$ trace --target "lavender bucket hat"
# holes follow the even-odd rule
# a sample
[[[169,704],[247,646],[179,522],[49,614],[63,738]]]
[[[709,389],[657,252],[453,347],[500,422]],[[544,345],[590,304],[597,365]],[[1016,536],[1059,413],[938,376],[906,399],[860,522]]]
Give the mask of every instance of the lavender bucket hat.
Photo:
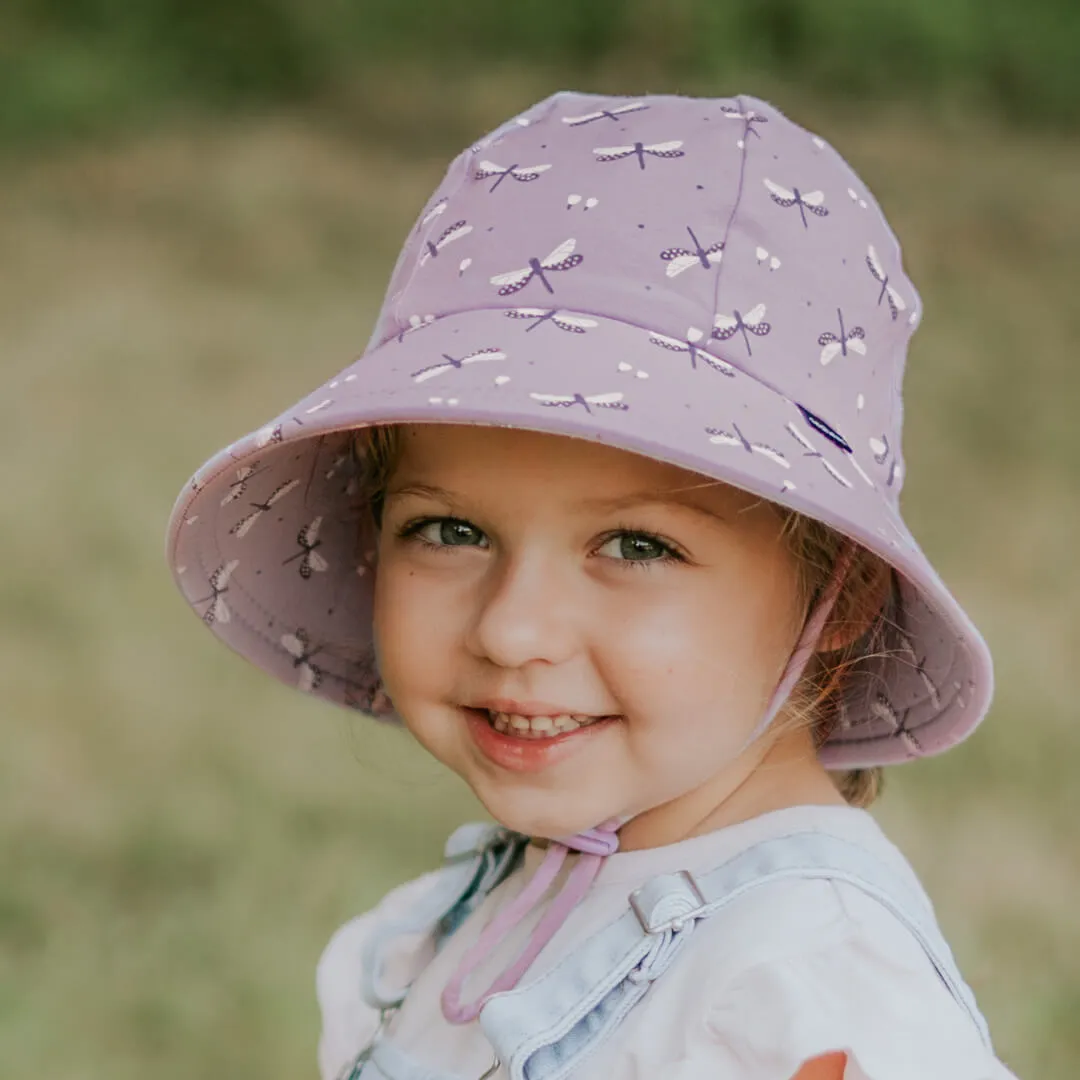
[[[415,225],[400,255],[369,347],[359,359],[266,425],[216,454],[181,491],[169,527],[168,557],[183,596],[219,639],[276,677],[333,702],[394,720],[392,705],[381,691],[372,639],[374,534],[358,498],[354,429],[374,424],[447,422],[517,427],[594,440],[717,478],[820,520],[880,555],[897,570],[898,600],[886,655],[862,659],[847,681],[840,723],[819,753],[826,767],[838,769],[895,763],[944,751],[966,737],[983,718],[992,694],[992,666],[986,644],[936,573],[900,517],[902,384],[907,345],[920,316],[919,296],[902,269],[900,248],[874,198],[832,147],[757,98],[608,97],[562,92],[541,101],[458,156]]]

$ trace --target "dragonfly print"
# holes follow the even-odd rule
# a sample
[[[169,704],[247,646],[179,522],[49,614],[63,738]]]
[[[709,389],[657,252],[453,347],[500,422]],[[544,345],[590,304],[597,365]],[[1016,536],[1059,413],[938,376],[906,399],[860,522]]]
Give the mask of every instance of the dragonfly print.
[[[798,205],[804,228],[808,227],[806,210],[819,217],[828,216],[829,211],[823,204],[825,195],[820,190],[804,193],[797,188],[789,190],[765,178],[764,183],[773,201],[784,208]]]
[[[877,302],[879,307],[883,299],[887,300],[893,322],[898,318],[900,312],[906,310],[907,304],[897,290],[891,285],[889,276],[884,269],[873,245],[869,245],[866,262],[872,276],[881,286]]]
[[[839,335],[829,331],[822,333],[818,339],[818,344],[822,346],[820,361],[823,366],[827,365],[838,355],[847,356],[849,350],[860,355],[866,355],[865,332],[861,326],[845,328],[842,312],[838,307],[837,313],[839,324]]]
[[[723,249],[725,245],[722,240],[704,248],[691,228],[686,226],[693,246],[691,250],[681,247],[670,247],[660,253],[660,259],[667,262],[666,277],[673,278],[697,264],[707,270],[721,262]]]
[[[923,755],[925,751],[919,740],[906,726],[911,709],[905,709],[902,716],[885,694],[879,692],[869,703],[869,712],[872,718],[885,722],[891,729],[893,736],[902,740],[916,754]]]
[[[622,401],[624,396],[622,392],[607,393],[590,395],[578,393],[571,395],[559,395],[536,393],[530,393],[530,397],[542,406],[549,407],[572,407],[576,405],[582,406],[588,414],[592,415],[592,407],[625,411],[630,407]]]
[[[746,134],[752,134],[760,138],[761,134],[753,125],[768,122],[768,117],[758,113],[751,109],[741,112],[735,107],[728,105],[722,105],[721,110],[728,119],[744,121]]]
[[[604,109],[573,117],[562,117],[562,122],[570,126],[582,126],[603,119],[618,121],[626,114],[646,109],[650,107],[642,101],[631,103],[611,109]]]
[[[785,469],[790,469],[791,465],[784,454],[768,444],[750,441],[743,434],[737,424],[731,423],[732,431],[728,431],[711,427],[705,429],[710,436],[710,443],[738,447],[749,453],[757,453]]]
[[[597,162],[611,162],[633,157],[637,159],[640,169],[646,169],[646,155],[662,159],[679,158],[685,156],[682,139],[652,144],[635,143],[631,145],[593,148],[593,152],[597,157]]]
[[[300,481],[296,478],[279,484],[264,502],[250,502],[253,510],[242,518],[230,528],[229,533],[239,539],[244,538],[261,516],[270,511],[277,502],[299,485]]]
[[[505,360],[508,354],[498,348],[490,347],[475,351],[459,358],[454,357],[444,353],[441,361],[411,374],[414,381],[419,384],[450,370],[461,370],[464,365],[479,362]]]
[[[699,342],[706,340],[703,330],[692,326],[687,331],[685,340],[654,332],[649,333],[650,342],[660,347],[674,352],[687,353],[690,357],[692,369],[696,369],[699,358],[709,367],[729,377],[735,377],[735,370],[732,365],[708,352],[699,346]]]
[[[228,490],[221,500],[220,505],[223,507],[240,498],[245,494],[250,480],[264,470],[259,467],[260,463],[257,459],[249,465],[243,466],[237,470],[236,479],[231,482]]]
[[[495,275],[489,279],[491,284],[499,286],[498,294],[502,296],[511,295],[525,288],[534,278],[538,279],[549,293],[554,293],[554,289],[548,279],[547,274],[569,270],[581,264],[584,256],[574,252],[576,238],[569,238],[557,247],[544,259],[534,257],[529,259],[528,265],[522,268]]]
[[[239,560],[233,559],[219,566],[209,576],[208,583],[211,589],[211,595],[195,602],[195,606],[206,602],[208,606],[202,615],[202,621],[210,627],[216,623],[225,624],[231,622],[231,611],[223,598],[228,589],[231,577],[239,564]]]
[[[771,324],[764,321],[767,306],[763,303],[759,303],[745,314],[736,309],[732,314],[719,314],[715,316],[712,337],[721,340],[728,340],[737,333],[741,333],[749,356],[753,354],[748,334],[760,337],[768,335],[771,330]]]
[[[300,529],[296,541],[301,550],[283,561],[282,565],[286,565],[299,559],[299,576],[305,580],[310,579],[313,573],[326,571],[330,568],[327,560],[316,550],[323,542],[318,538],[323,520],[323,516],[316,516],[310,523]]]
[[[438,200],[421,218],[419,224],[420,228],[426,227],[434,218],[445,212],[450,201],[444,197]]]
[[[533,322],[526,328],[526,332],[530,332],[542,324],[549,323],[563,331],[582,335],[599,324],[595,319],[570,314],[560,309],[526,308],[512,308],[504,311],[504,316],[515,319],[529,319]]]
[[[308,634],[304,629],[298,628],[295,633],[281,635],[280,643],[293,659],[293,666],[298,672],[298,689],[304,692],[312,692],[322,684],[323,674],[321,669],[312,663],[312,658],[321,650],[311,645]]]
[[[523,165],[516,163],[509,166],[503,166],[487,160],[482,160],[473,174],[476,179],[481,180],[496,177],[495,181],[489,189],[489,193],[493,192],[509,176],[519,182],[530,182],[536,179],[551,168],[551,164]]]
[[[419,265],[424,266],[430,259],[436,257],[448,245],[464,237],[473,231],[473,227],[464,220],[459,220],[448,227],[434,243],[429,240],[425,242],[425,249],[419,259]]]

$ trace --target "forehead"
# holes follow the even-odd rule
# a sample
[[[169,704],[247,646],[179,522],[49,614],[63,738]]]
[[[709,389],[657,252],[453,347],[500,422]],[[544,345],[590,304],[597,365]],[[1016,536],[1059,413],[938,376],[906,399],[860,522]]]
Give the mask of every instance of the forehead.
[[[569,504],[589,505],[652,497],[720,510],[739,510],[762,502],[758,497],[710,477],[616,447],[562,435],[503,427],[437,424],[403,426],[397,466],[389,486],[390,490],[410,484],[436,486],[454,494],[476,497],[504,492],[544,494]]]

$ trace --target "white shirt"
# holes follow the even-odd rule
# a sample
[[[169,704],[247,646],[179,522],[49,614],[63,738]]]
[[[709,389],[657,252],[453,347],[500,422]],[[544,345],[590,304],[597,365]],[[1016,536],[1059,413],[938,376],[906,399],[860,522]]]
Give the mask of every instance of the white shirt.
[[[951,996],[911,931],[857,886],[838,881],[799,879],[779,881],[754,889],[696,928],[694,942],[652,987],[617,1030],[573,1073],[573,1080],[788,1080],[806,1060],[834,1050],[848,1053],[845,1080],[1016,1080],[985,1047],[972,1021]],[[772,812],[680,843],[608,856],[590,889],[523,978],[528,982],[554,966],[582,941],[625,911],[629,892],[654,875],[685,869],[706,872],[757,842],[797,830],[822,829],[863,846],[897,872],[921,895],[926,895],[909,863],[865,810],[841,806],[799,806]],[[472,1080],[490,1068],[494,1055],[477,1021],[454,1026],[443,1018],[438,997],[462,956],[499,909],[521,891],[545,853],[530,845],[522,865],[490,894],[436,955],[405,948],[386,968],[386,986],[415,981],[388,1036],[413,1057],[433,1068]],[[392,890],[376,909],[345,924],[334,935],[317,965],[317,992],[324,1022],[318,1056],[323,1080],[334,1080],[374,1033],[379,1017],[360,997],[361,949],[377,919],[412,901],[431,885],[430,874]],[[518,953],[577,857],[571,854],[545,898],[467,982],[462,1000],[471,1002]],[[505,1080],[502,1067],[493,1076]]]

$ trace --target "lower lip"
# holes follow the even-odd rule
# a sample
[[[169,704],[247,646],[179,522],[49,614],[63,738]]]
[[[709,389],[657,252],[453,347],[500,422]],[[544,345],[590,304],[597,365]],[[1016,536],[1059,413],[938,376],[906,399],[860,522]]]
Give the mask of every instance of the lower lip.
[[[617,721],[618,717],[595,721],[575,730],[544,738],[520,738],[500,732],[491,725],[485,711],[467,707],[463,709],[470,733],[478,748],[494,763],[512,771],[521,772],[539,771],[561,760],[582,746],[591,738]]]

